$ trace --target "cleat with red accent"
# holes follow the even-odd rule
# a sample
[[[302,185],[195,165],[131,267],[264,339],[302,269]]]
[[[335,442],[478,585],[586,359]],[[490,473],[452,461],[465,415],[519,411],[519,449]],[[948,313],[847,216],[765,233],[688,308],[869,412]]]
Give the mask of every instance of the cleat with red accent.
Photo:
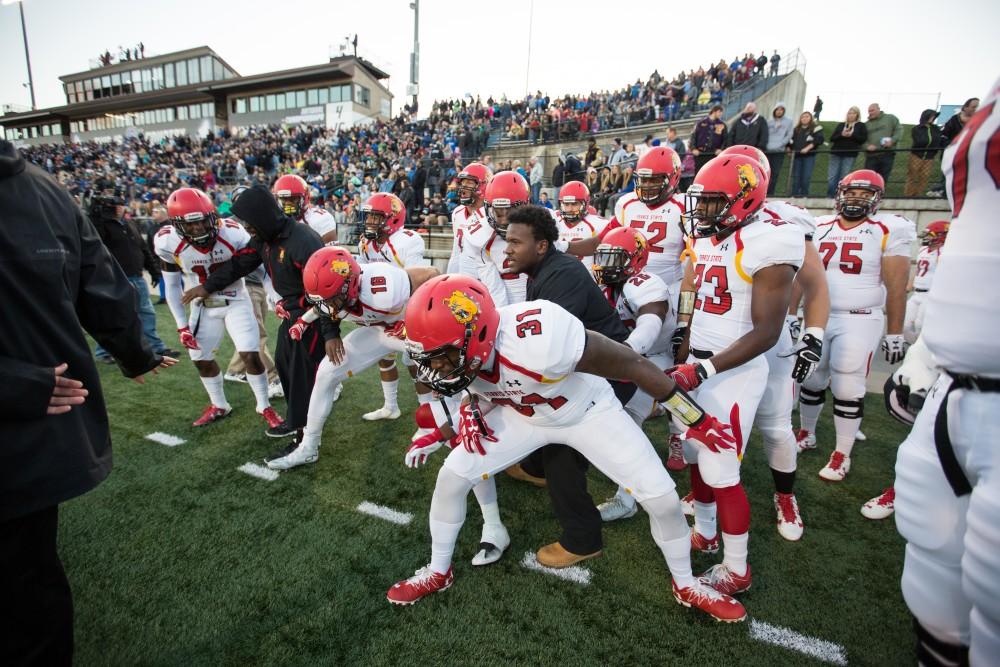
[[[817,445],[816,437],[814,433],[807,431],[803,429],[799,429],[795,434],[798,448],[800,452],[816,449]]]
[[[826,466],[819,471],[819,477],[825,480],[835,482],[843,481],[848,473],[850,469],[851,460],[841,452],[834,450]]]
[[[773,497],[774,504],[777,515],[777,528],[780,535],[788,541],[798,541],[802,536],[804,527],[794,494],[775,493]]]
[[[681,505],[683,513],[687,516],[694,516],[694,499],[693,492],[689,492],[688,494],[681,498]]]
[[[889,487],[880,495],[866,502],[861,509],[861,514],[868,519],[879,520],[887,518],[894,513],[894,487]]]
[[[222,419],[229,415],[233,409],[230,407],[223,408],[213,405],[209,405],[203,412],[202,414],[192,425],[196,427],[200,427]]]
[[[394,604],[405,605],[411,605],[427,595],[445,590],[452,585],[454,578],[451,566],[445,574],[433,572],[429,565],[416,571],[415,575],[394,585],[389,590],[387,594],[388,601]]]
[[[751,570],[748,564],[744,575],[737,575],[724,564],[720,563],[713,566],[697,579],[704,585],[709,586],[726,595],[732,595],[750,590],[752,581]]]
[[[275,428],[285,422],[276,412],[273,407],[269,406],[259,413],[265,420],[269,428]]]
[[[688,464],[684,461],[683,454],[683,444],[680,436],[676,434],[671,434],[669,441],[669,455],[666,464],[667,469],[674,472],[682,471],[687,468]]]
[[[718,552],[720,547],[720,543],[718,534],[711,538],[707,538],[702,535],[692,528],[691,535],[691,542],[692,550],[708,554],[712,554]]]
[[[741,603],[730,596],[722,593],[696,580],[694,585],[679,589],[676,582],[672,583],[673,596],[678,603],[686,607],[700,609],[720,622],[739,622],[744,620],[747,615],[745,609]]]

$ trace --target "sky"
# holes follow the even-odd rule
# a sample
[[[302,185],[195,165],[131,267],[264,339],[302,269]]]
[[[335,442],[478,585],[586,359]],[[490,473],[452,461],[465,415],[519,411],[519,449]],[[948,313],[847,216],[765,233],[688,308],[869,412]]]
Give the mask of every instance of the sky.
[[[916,122],[921,110],[982,95],[1000,74],[1000,1],[972,0],[845,3],[717,0],[701,11],[697,2],[576,0],[511,0],[501,3],[420,0],[420,108],[424,114],[433,100],[471,95],[519,97],[539,89],[553,95],[617,89],[656,70],[667,76],[751,51],[786,54],[799,49],[805,58],[806,104],[810,109],[817,93],[825,99],[824,118],[842,118],[848,106],[876,102],[905,122]],[[207,44],[243,76],[327,62],[348,35],[358,34],[358,53],[389,73],[394,113],[405,103],[413,36],[413,13],[407,0],[371,0],[348,2],[333,0],[184,0],[135,2],[131,0],[23,0],[38,107],[42,108],[66,103],[57,76],[86,70],[99,53],[143,41],[150,56]],[[0,104],[30,105],[18,6],[0,5]]]

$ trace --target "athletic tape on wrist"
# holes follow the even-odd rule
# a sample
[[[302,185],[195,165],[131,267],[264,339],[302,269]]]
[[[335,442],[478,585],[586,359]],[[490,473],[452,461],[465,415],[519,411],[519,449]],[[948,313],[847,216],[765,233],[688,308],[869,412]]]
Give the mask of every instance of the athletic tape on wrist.
[[[678,312],[681,315],[689,315],[693,314],[695,299],[695,292],[691,291],[682,291],[680,294]]]
[[[663,403],[669,412],[687,426],[693,426],[702,420],[705,414],[698,404],[681,388],[675,386],[674,390],[669,393],[664,397],[658,400],[659,403]]]

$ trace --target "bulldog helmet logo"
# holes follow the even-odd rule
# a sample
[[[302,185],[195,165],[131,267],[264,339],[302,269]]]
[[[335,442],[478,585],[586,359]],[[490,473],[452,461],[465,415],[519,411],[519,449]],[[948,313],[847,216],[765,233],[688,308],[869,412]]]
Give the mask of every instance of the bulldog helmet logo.
[[[755,188],[758,183],[757,177],[751,165],[747,164],[737,164],[738,180],[741,191],[746,191]]]
[[[444,300],[444,304],[451,312],[457,321],[464,325],[470,324],[475,320],[479,313],[478,305],[468,295],[455,289],[449,297]]]
[[[330,263],[330,271],[346,278],[350,275],[350,267],[347,261],[341,260],[335,260]]]

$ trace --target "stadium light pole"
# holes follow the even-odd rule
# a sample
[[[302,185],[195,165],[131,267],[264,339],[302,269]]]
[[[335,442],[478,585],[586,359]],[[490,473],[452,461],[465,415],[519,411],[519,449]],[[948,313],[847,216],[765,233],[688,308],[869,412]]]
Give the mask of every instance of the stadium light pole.
[[[29,81],[28,85],[31,97],[31,106],[32,110],[36,110],[35,94],[28,46],[22,0],[2,0],[1,4],[5,5],[18,4],[22,29],[22,33]]]
[[[419,0],[413,0],[409,6],[414,12],[414,26],[413,49],[411,54],[410,73],[410,82],[412,89],[412,97],[411,102],[413,111],[415,114],[418,106],[418,84],[419,62]]]

